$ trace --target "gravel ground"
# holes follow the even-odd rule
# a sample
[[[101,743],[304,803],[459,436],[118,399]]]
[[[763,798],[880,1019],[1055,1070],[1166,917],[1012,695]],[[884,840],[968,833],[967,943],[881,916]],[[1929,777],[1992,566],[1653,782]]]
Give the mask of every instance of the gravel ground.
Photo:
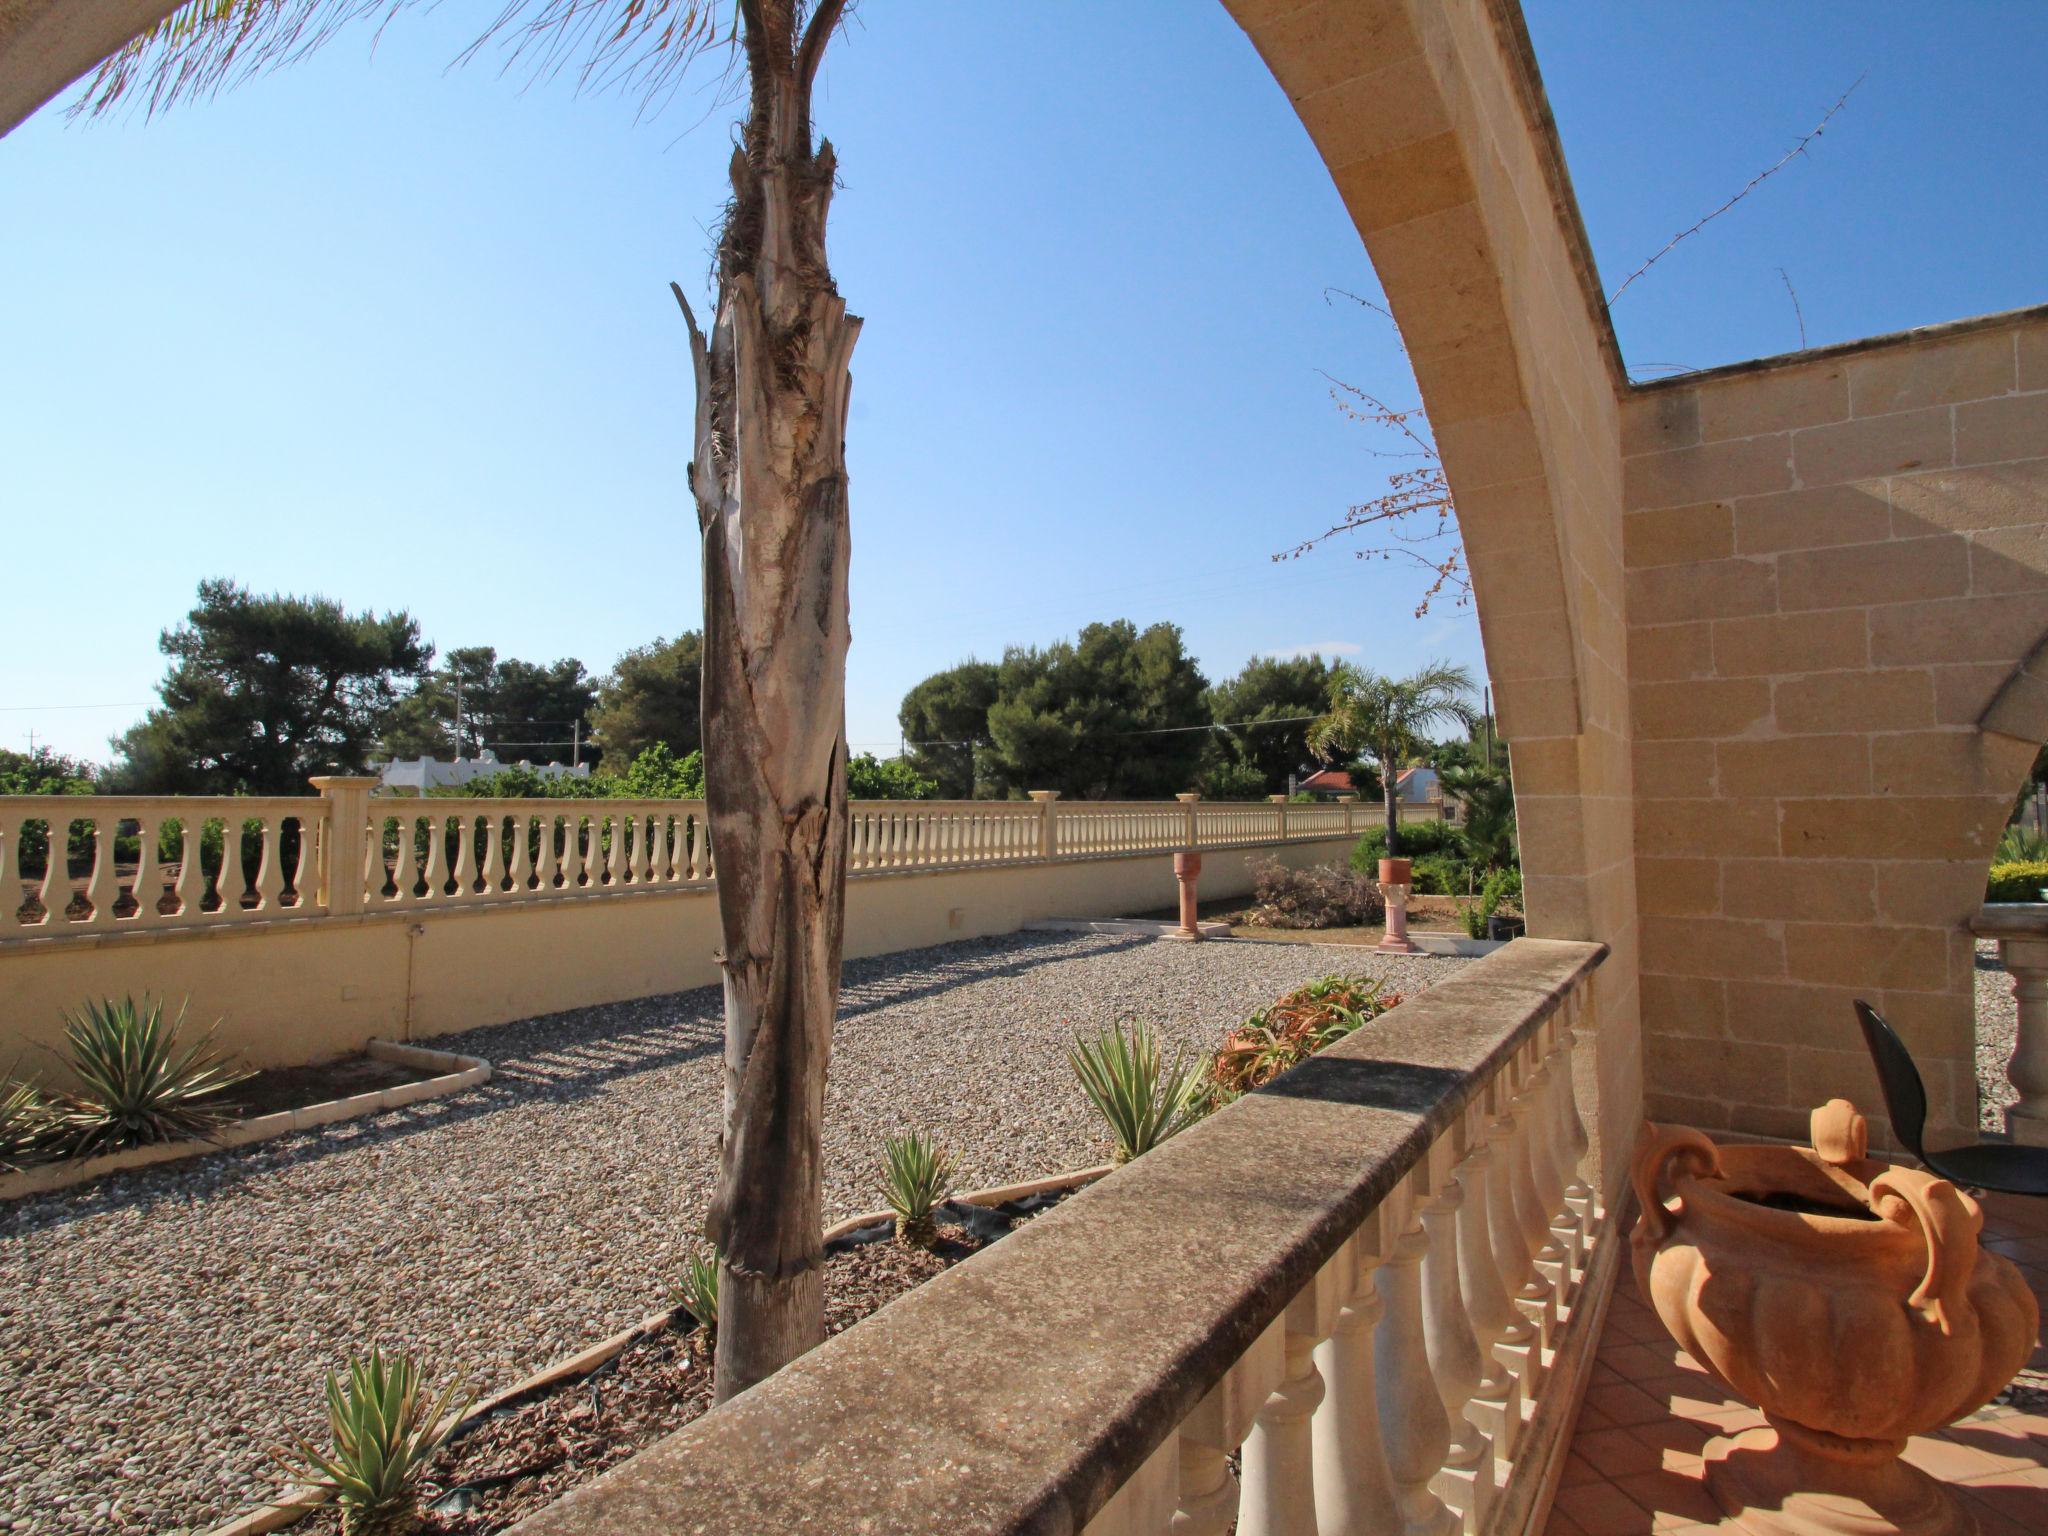
[[[1975,1057],[1980,1094],[1981,1128],[2003,1132],[2005,1107],[2017,1100],[2017,1094],[2004,1073],[2016,1042],[2017,1010],[2009,976],[2000,961],[1996,940],[1977,941]]]
[[[720,1021],[718,992],[703,991],[564,1013],[436,1041],[493,1060],[499,1075],[483,1088],[393,1113],[11,1205],[0,1212],[0,1335],[8,1384],[0,1394],[0,1531],[192,1533],[248,1507],[276,1482],[264,1452],[290,1432],[315,1433],[322,1373],[373,1342],[417,1352],[435,1377],[456,1369],[489,1392],[624,1326],[658,1305],[701,1219],[715,1175]],[[876,1166],[884,1133],[922,1127],[959,1152],[966,1185],[1012,1181],[1102,1160],[1107,1145],[1062,1058],[1070,1029],[1135,1016],[1155,1021],[1171,1041],[1208,1048],[1227,1025],[1318,973],[1362,967],[1411,992],[1462,963],[1277,944],[1190,944],[1110,936],[1025,934],[849,963],[830,1079],[826,1144],[828,1219],[878,1205]]]

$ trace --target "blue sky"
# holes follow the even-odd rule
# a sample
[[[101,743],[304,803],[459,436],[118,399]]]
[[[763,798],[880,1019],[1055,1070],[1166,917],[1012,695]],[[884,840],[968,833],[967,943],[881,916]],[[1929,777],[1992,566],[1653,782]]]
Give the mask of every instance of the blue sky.
[[[687,93],[651,123],[629,101],[449,63],[488,6],[447,5],[341,39],[311,62],[162,118],[72,125],[51,108],[0,143],[0,520],[7,531],[13,642],[0,657],[0,746],[40,741],[100,759],[162,673],[154,641],[208,574],[415,614],[438,646],[484,644],[536,661],[573,654],[600,671],[625,647],[699,623],[694,520],[683,485],[691,386],[668,279],[703,293],[730,115]],[[1389,325],[1324,290],[1375,291],[1368,261],[1290,108],[1222,7],[1199,0],[1036,0],[1033,4],[871,0],[830,61],[819,117],[843,161],[831,249],[842,292],[864,318],[849,439],[855,525],[849,734],[857,748],[893,749],[900,694],[932,669],[1112,617],[1177,621],[1212,679],[1259,652],[1321,645],[1393,672],[1439,656],[1481,665],[1475,624],[1448,606],[1415,620],[1416,573],[1332,548],[1285,567],[1269,560],[1384,481],[1373,438],[1330,406],[1323,369],[1406,402],[1413,390]],[[1867,71],[1822,142],[1638,281],[1615,310],[1631,366],[1710,365],[1798,346],[1788,274],[1813,345],[2038,301],[2048,217],[2048,7],[1983,0],[1931,14],[1903,4],[1665,6],[1537,0],[1529,21],[1608,286],[1780,155]]]

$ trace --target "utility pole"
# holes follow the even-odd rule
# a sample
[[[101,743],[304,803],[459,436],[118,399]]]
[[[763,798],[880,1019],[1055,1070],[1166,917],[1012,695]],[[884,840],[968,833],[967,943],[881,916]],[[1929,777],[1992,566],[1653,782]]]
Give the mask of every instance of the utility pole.
[[[572,768],[580,766],[580,716],[572,722]]]

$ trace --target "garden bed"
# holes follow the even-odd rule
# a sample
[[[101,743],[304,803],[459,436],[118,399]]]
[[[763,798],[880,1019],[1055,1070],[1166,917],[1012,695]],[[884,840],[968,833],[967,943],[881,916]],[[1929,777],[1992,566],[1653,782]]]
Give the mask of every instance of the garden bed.
[[[222,1101],[240,1114],[206,1137],[132,1147],[102,1155],[38,1165],[0,1177],[0,1201],[74,1187],[110,1173],[198,1156],[409,1105],[478,1085],[491,1077],[491,1065],[480,1058],[374,1039],[361,1055],[318,1066],[266,1070],[235,1086]]]
[[[508,1528],[705,1413],[713,1405],[712,1336],[679,1304],[475,1406],[436,1457],[424,1482],[419,1536],[485,1536]],[[826,1234],[824,1285],[825,1330],[828,1337],[855,1325],[897,1298],[998,1240],[1109,1170],[1096,1168],[955,1198],[936,1210],[939,1237],[929,1250],[895,1240],[889,1214],[871,1213],[838,1224]],[[289,1526],[310,1536],[339,1536],[340,1514],[330,1506],[270,1506],[218,1528],[211,1536],[255,1536]]]

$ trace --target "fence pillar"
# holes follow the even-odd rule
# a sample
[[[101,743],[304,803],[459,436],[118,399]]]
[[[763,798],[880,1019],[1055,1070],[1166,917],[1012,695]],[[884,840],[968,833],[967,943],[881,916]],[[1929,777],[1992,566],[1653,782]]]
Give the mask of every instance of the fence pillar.
[[[310,782],[326,803],[326,816],[320,839],[318,901],[329,915],[345,915],[363,911],[368,849],[368,802],[370,791],[382,781],[374,776],[325,775],[311,777]]]
[[[1288,834],[1287,822],[1288,818],[1287,808],[1289,796],[1282,794],[1268,796],[1269,801],[1276,809],[1278,839],[1284,841]]]
[[[1355,819],[1357,806],[1362,798],[1356,793],[1343,797],[1345,820],[1344,826],[1347,837],[1356,835]]]
[[[1198,792],[1180,793],[1175,797],[1184,808],[1185,823],[1184,838],[1185,848],[1190,852],[1198,848],[1198,803],[1201,797]]]
[[[1039,844],[1039,858],[1050,862],[1057,854],[1056,804],[1062,792],[1055,790],[1029,791],[1030,798],[1039,805],[1041,818]]]

